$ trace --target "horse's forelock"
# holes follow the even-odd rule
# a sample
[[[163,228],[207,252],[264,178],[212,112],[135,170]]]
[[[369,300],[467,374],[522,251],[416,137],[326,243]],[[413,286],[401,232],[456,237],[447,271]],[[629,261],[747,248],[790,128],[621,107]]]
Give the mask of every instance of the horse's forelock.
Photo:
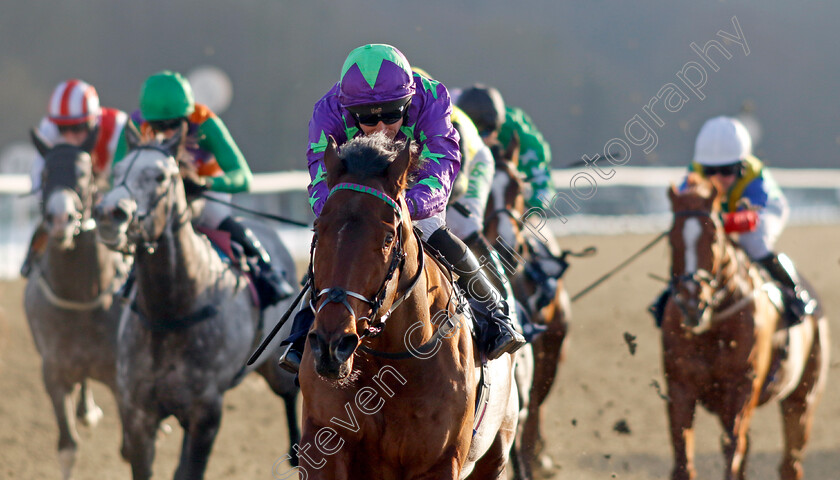
[[[405,141],[393,141],[381,132],[365,136],[361,136],[351,140],[342,146],[338,155],[347,170],[348,174],[356,175],[361,179],[383,176],[391,164],[405,147]],[[418,151],[416,141],[411,146],[412,161],[409,170],[415,170],[418,163]]]

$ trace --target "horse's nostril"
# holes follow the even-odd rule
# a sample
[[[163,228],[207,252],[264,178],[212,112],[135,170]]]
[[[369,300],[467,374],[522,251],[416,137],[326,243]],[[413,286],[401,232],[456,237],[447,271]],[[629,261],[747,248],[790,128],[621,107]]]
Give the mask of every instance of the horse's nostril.
[[[111,217],[113,221],[118,222],[123,222],[127,221],[128,217],[128,213],[123,210],[119,208],[115,208],[111,213]]]
[[[324,350],[323,348],[324,342],[316,332],[310,332],[307,337],[309,342],[310,349],[312,353],[315,358],[319,358]]]
[[[342,363],[344,362],[352,356],[358,345],[359,341],[359,337],[354,334],[348,334],[341,337],[335,345],[335,355],[337,360]]]

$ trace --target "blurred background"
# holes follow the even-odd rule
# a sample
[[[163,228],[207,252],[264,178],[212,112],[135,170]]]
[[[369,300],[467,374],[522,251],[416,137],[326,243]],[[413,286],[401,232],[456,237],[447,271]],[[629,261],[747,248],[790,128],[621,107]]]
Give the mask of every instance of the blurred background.
[[[697,131],[706,119],[719,114],[742,115],[756,136],[756,153],[771,166],[790,168],[836,168],[840,129],[837,121],[840,30],[835,27],[840,10],[837,2],[733,1],[672,2],[648,0],[631,2],[534,0],[519,2],[488,0],[401,2],[391,0],[313,1],[224,0],[116,2],[112,1],[50,2],[6,1],[0,29],[0,173],[27,172],[31,154],[26,132],[44,115],[50,91],[62,80],[76,76],[96,86],[103,105],[130,111],[136,109],[140,85],[147,76],[162,69],[174,69],[193,77],[198,97],[216,107],[256,173],[304,168],[307,128],[313,104],[335,83],[347,52],[361,44],[379,42],[397,45],[413,64],[425,69],[451,89],[481,82],[498,87],[509,104],[524,108],[532,117],[552,147],[554,169],[571,165],[584,154],[599,154],[609,139],[623,136],[625,123],[639,113],[658,135],[658,146],[647,154],[635,146],[628,167],[683,167],[690,160]],[[583,205],[582,214],[624,216],[664,212],[663,191],[617,186],[618,181],[598,181],[614,185]],[[250,204],[303,219],[312,218],[301,192],[244,200]],[[653,107],[665,124],[659,128],[642,110],[668,82],[680,86],[690,98],[676,114],[665,111],[661,101]],[[676,76],[687,62],[699,62],[708,74],[701,101]],[[821,188],[791,193],[800,206],[837,205],[837,189]],[[714,73],[689,46],[693,42],[701,47],[711,40],[719,40],[732,55],[728,60],[712,50],[711,56],[721,69]],[[716,35],[720,30],[734,35],[733,15],[739,22],[750,53]],[[575,171],[557,173],[561,187]],[[587,230],[569,221],[565,233]],[[0,228],[8,229],[10,219],[0,219]]]

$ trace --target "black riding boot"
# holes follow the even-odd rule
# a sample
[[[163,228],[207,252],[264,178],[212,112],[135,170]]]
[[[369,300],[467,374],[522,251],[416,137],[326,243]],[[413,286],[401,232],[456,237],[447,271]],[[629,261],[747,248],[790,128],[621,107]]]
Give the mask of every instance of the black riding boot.
[[[816,309],[817,302],[802,284],[799,276],[791,260],[784,254],[775,254],[771,254],[757,261],[770,275],[772,279],[778,283],[781,288],[784,298],[786,307],[785,318],[789,327],[801,323],[805,316],[813,314]]]
[[[505,353],[513,353],[526,344],[524,337],[516,330],[509,317],[510,305],[502,296],[483,273],[477,259],[461,240],[454,236],[447,228],[443,227],[434,232],[428,240],[428,244],[442,254],[451,265],[459,276],[458,284],[471,302],[482,333],[481,337],[482,349],[490,360],[496,359]]]
[[[44,224],[39,224],[33,233],[27,251],[26,256],[20,270],[21,277],[28,278],[31,273],[32,265],[36,262],[43,252],[47,241],[47,231],[43,225]]]
[[[298,373],[302,359],[305,344],[309,330],[314,322],[315,316],[310,307],[304,301],[304,305],[294,318],[290,336],[281,343],[281,345],[290,345],[280,357],[278,362],[280,367],[292,373]]]
[[[219,225],[219,229],[230,233],[232,241],[240,245],[247,257],[256,259],[256,265],[254,277],[258,294],[263,308],[273,305],[280,301],[293,295],[295,290],[284,277],[279,275],[271,268],[269,255],[253,232],[232,217],[228,217]]]

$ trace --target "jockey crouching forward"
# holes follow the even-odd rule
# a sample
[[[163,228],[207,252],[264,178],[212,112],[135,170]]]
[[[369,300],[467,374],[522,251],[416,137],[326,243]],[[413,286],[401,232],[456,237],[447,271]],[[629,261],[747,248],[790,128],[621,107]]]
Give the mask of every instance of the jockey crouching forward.
[[[503,155],[516,134],[520,144],[517,168],[529,190],[525,195],[526,206],[543,209],[556,192],[550,175],[551,153],[550,147],[527,114],[519,108],[507,106],[499,91],[495,88],[480,84],[476,84],[462,91],[457,99],[457,105],[471,118],[484,142],[491,150],[495,161],[503,161]],[[557,256],[561,252],[552,235],[547,237],[547,244],[543,244],[529,234],[526,239],[533,254],[533,260],[525,266],[525,273],[539,286],[539,294],[529,301],[528,307],[531,314],[549,304],[555,296],[559,279],[565,271],[566,265],[559,262]],[[503,240],[509,245],[517,245],[512,229],[504,229],[499,231]]]
[[[159,137],[170,138],[181,130],[185,131],[185,160],[190,162],[199,176],[183,178],[186,196],[194,198],[203,194],[229,203],[233,193],[249,191],[252,174],[244,157],[222,121],[208,107],[194,102],[191,86],[186,79],[176,72],[163,71],[149,77],[142,87],[140,95],[140,109],[131,115],[131,121],[138,126],[144,138]],[[245,256],[255,259],[255,282],[263,309],[293,294],[293,288],[286,279],[280,276],[271,268],[269,255],[252,231],[233,218],[230,206],[208,201],[195,224],[205,227],[229,232],[232,241],[241,246]],[[127,144],[123,133],[115,157],[115,163],[120,161],[126,156]]]
[[[786,255],[773,253],[773,248],[788,219],[789,207],[785,197],[768,170],[761,161],[752,155],[752,143],[749,133],[741,122],[731,117],[720,116],[707,121],[700,130],[695,145],[694,163],[690,164],[689,171],[698,173],[712,181],[716,188],[725,192],[722,213],[724,228],[727,234],[738,234],[738,243],[751,259],[763,267],[774,281],[780,286],[786,305],[785,319],[788,325],[794,325],[815,311],[816,301],[804,287],[792,262]],[[669,287],[649,309],[659,326],[662,321],[665,305],[671,292]]]
[[[76,79],[70,79],[59,84],[52,93],[47,109],[47,116],[40,121],[38,128],[40,135],[54,145],[62,143],[78,146],[83,145],[91,135],[96,135],[96,140],[91,155],[93,174],[99,187],[107,184],[111,165],[117,142],[125,125],[127,114],[114,108],[101,107],[98,95],[94,87],[86,82]],[[31,271],[31,266],[46,246],[48,234],[40,224],[33,234],[21,271],[21,276],[28,277]],[[42,155],[36,153],[31,172],[32,192],[40,189],[45,164]]]
[[[308,167],[312,181],[309,186],[310,204],[315,215],[319,216],[329,193],[323,157],[330,135],[341,145],[358,136],[382,132],[391,139],[410,138],[420,146],[421,165],[413,183],[406,192],[406,200],[414,225],[421,231],[424,240],[443,255],[459,275],[458,284],[471,300],[481,331],[481,350],[491,359],[516,351],[526,342],[514,328],[509,317],[510,308],[482,272],[478,261],[464,244],[445,225],[445,210],[449,194],[460,166],[459,137],[450,120],[451,104],[448,92],[442,84],[419,74],[413,74],[409,63],[400,51],[390,45],[372,44],[362,46],[350,52],[342,68],[340,79],[316,104],[309,125]],[[297,372],[305,345],[306,333],[315,317],[299,314],[295,319],[293,342],[281,358],[281,366]]]

